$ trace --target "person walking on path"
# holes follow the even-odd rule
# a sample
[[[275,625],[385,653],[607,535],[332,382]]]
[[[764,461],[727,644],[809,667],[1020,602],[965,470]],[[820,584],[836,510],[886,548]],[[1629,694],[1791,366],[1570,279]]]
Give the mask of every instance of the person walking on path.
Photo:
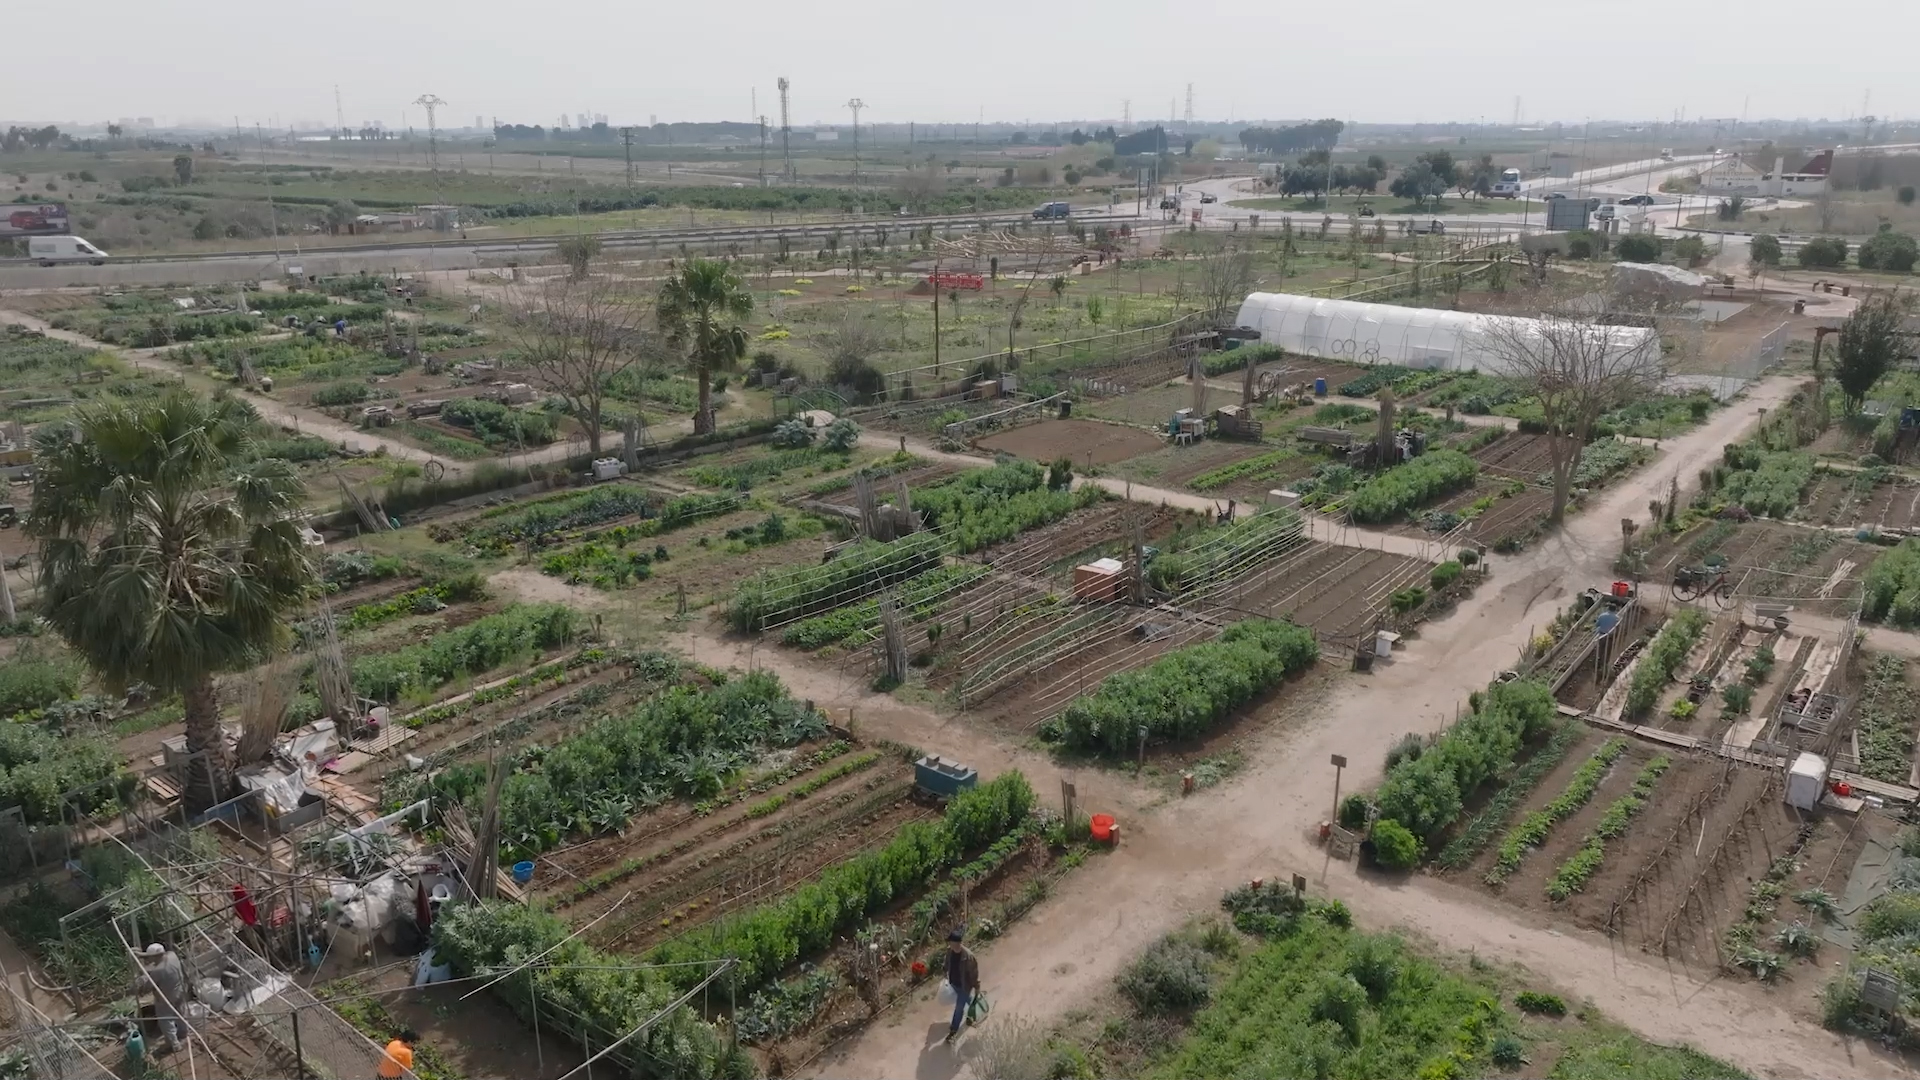
[[[413,1047],[418,1041],[418,1036],[411,1028],[405,1029],[385,1047],[378,1071],[379,1080],[400,1080],[404,1077],[413,1077]]]
[[[964,936],[963,929],[955,928],[948,936],[948,951],[946,971],[946,980],[953,990],[955,997],[954,1010],[946,1042],[951,1043],[956,1039],[967,1019],[969,1005],[981,986],[978,958],[962,944]]]
[[[185,1033],[181,1030],[183,1025],[186,979],[182,963],[178,955],[162,944],[152,943],[147,946],[142,955],[145,982],[155,991],[156,1020],[165,1038],[169,1051],[177,1050]]]

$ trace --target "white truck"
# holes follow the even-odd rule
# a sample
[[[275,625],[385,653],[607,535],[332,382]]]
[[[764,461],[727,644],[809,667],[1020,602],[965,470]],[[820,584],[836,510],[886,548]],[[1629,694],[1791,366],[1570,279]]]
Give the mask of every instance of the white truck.
[[[28,258],[46,268],[61,263],[87,262],[97,266],[103,265],[110,255],[82,238],[77,236],[30,237],[28,244]]]
[[[1490,195],[1494,197],[1502,197],[1511,199],[1520,197],[1523,193],[1521,171],[1517,168],[1508,168],[1503,170],[1499,179],[1492,184]]]

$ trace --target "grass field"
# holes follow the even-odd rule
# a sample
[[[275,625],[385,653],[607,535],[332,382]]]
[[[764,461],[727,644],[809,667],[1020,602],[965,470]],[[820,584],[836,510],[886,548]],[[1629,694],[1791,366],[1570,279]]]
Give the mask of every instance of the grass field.
[[[1397,218],[1442,215],[1483,214],[1520,215],[1527,212],[1538,214],[1543,213],[1543,204],[1535,200],[1481,199],[1446,198],[1437,205],[1418,206],[1390,195],[1373,196],[1333,196],[1329,210],[1317,197],[1293,197],[1275,196],[1231,200],[1233,206],[1245,209],[1307,214],[1329,212],[1340,218],[1355,213],[1363,205],[1369,205],[1380,215]]]

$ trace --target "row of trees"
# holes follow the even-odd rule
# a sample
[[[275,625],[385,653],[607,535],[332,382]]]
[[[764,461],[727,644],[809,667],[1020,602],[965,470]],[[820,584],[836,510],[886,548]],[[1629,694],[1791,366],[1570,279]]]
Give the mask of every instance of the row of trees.
[[[1346,124],[1338,119],[1323,119],[1282,128],[1250,127],[1240,131],[1239,140],[1249,153],[1261,153],[1277,155],[1292,154],[1310,150],[1329,151],[1336,144]]]
[[[62,135],[57,126],[49,125],[39,128],[26,128],[15,125],[9,127],[4,137],[0,137],[0,152],[18,152],[26,149],[45,150],[61,139]]]
[[[1463,163],[1455,161],[1451,153],[1444,150],[1434,150],[1421,155],[1401,170],[1389,187],[1390,194],[1423,205],[1430,200],[1437,201],[1450,189],[1464,196],[1484,197],[1490,193],[1500,171],[1489,154],[1482,155],[1477,161]]]

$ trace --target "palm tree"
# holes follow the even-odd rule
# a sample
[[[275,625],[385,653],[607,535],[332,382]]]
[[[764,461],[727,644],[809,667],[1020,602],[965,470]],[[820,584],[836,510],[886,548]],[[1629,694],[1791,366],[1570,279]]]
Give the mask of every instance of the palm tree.
[[[698,259],[689,262],[662,285],[656,308],[657,323],[671,345],[687,350],[688,364],[698,380],[698,403],[694,423],[694,434],[708,434],[715,428],[710,393],[713,372],[731,370],[747,350],[749,334],[739,321],[752,313],[753,301],[749,289],[724,261]]]
[[[252,409],[237,400],[206,401],[177,393],[155,400],[82,407],[71,421],[45,427],[35,435],[35,485],[25,529],[39,543],[41,612],[58,634],[116,690],[137,682],[183,699],[188,754],[205,754],[206,767],[190,770],[185,793],[190,810],[206,809],[227,795],[228,776],[213,675],[253,665],[283,642],[288,633],[287,613],[304,602],[316,581],[303,545],[299,480],[285,459],[254,457]]]

